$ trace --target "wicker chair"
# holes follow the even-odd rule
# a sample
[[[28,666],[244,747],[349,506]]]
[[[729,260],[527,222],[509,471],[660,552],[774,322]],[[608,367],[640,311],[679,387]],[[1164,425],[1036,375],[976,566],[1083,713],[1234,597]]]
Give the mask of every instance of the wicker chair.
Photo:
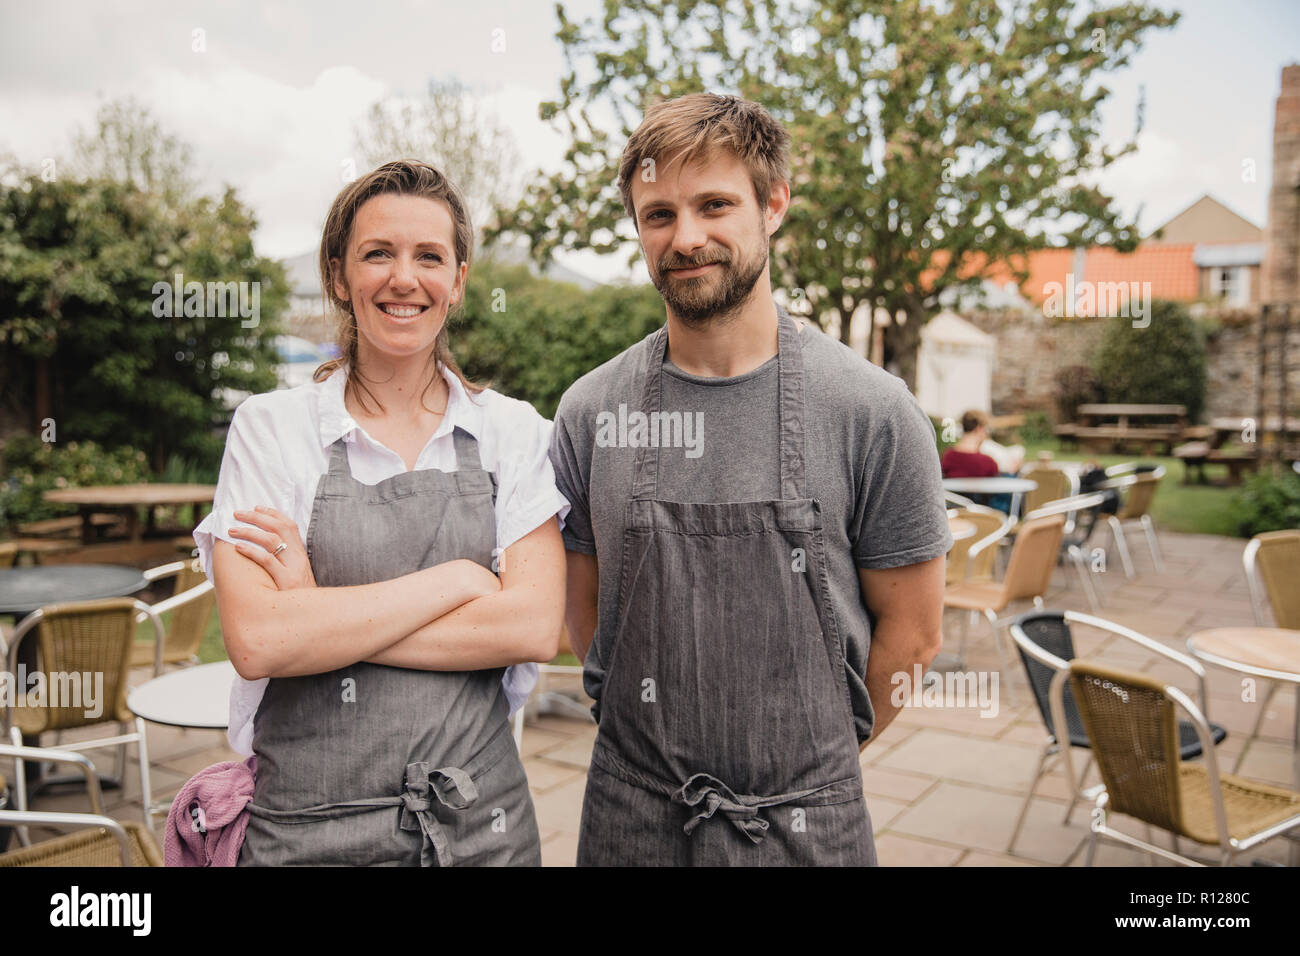
[[[946,568],[946,584],[956,584],[962,581],[993,581],[997,554],[997,546],[1016,524],[1016,519],[992,508],[971,503],[950,513],[954,517],[968,521],[976,527],[976,533],[973,537],[956,542],[949,553]]]
[[[1058,515],[1023,523],[1019,528],[1006,573],[1001,582],[967,581],[945,588],[944,607],[970,611],[969,617],[964,617],[958,651],[958,667],[964,667],[966,642],[970,626],[977,613],[982,613],[990,623],[1003,674],[1011,674],[998,633],[1003,623],[996,615],[1015,601],[1032,598],[1036,607],[1041,607],[1043,595],[1048,589],[1064,529],[1065,517]],[[1008,680],[1008,689],[1012,704],[1016,704],[1014,692]]]
[[[1271,608],[1275,627],[1300,630],[1300,589],[1295,585],[1300,579],[1300,531],[1295,529],[1257,534],[1247,544],[1243,556],[1243,564],[1250,592],[1255,622],[1260,627],[1270,626],[1266,608]],[[1279,686],[1278,681],[1268,681],[1255,724],[1248,739],[1247,745],[1258,736],[1272,699]],[[1248,750],[1248,745],[1239,753],[1233,772],[1238,772]],[[1300,708],[1300,687],[1297,691],[1297,707]]]
[[[1133,578],[1135,573],[1124,533],[1124,524],[1136,522],[1142,526],[1156,572],[1163,572],[1163,565],[1159,547],[1149,510],[1155,493],[1165,474],[1165,469],[1161,466],[1149,471],[1141,471],[1115,479],[1107,483],[1107,487],[1115,489],[1126,489],[1127,493],[1117,514],[1107,517],[1127,577]]]
[[[67,751],[0,745],[0,756],[15,759],[21,777],[23,759],[72,764],[86,776],[92,813],[42,812],[0,809],[0,823],[16,827],[27,844],[27,826],[73,827],[84,828],[80,831],[0,854],[0,867],[60,867],[163,866],[162,854],[150,829],[136,823],[117,821],[102,814],[98,782],[93,765],[82,755]]]
[[[1106,838],[1184,865],[1201,865],[1198,861],[1155,845],[1112,828],[1107,821],[1107,808],[1203,845],[1219,847],[1221,865],[1230,865],[1233,856],[1281,834],[1295,840],[1300,821],[1300,792],[1269,786],[1219,772],[1209,726],[1199,707],[1184,693],[1149,676],[1076,659],[1054,677],[1052,700],[1054,718],[1064,722],[1063,686],[1068,679],[1106,788],[1097,796],[1086,862],[1091,867],[1099,839]],[[1179,707],[1188,715],[1202,744],[1204,764],[1190,764],[1180,761],[1176,715]]]
[[[117,722],[119,735],[61,745],[62,750],[74,752],[112,746],[119,746],[118,777],[125,771],[127,745],[135,742],[139,760],[142,808],[146,824],[151,824],[149,809],[151,801],[149,771],[144,722],[132,714],[126,705],[128,671],[137,615],[143,613],[154,625],[156,640],[163,642],[162,622],[150,606],[127,597],[101,600],[48,606],[29,614],[16,628],[8,653],[9,673],[17,673],[19,652],[24,636],[35,630],[38,637],[38,659],[44,674],[80,675],[87,673],[103,676],[101,713],[92,716],[86,712],[83,682],[62,680],[59,685],[69,693],[77,692],[75,704],[62,700],[62,706],[51,706],[51,701],[30,702],[30,698],[18,706],[4,711],[4,731],[18,730],[25,737],[37,737],[45,731],[58,731]],[[20,809],[25,806],[21,779],[16,784]],[[54,690],[54,681],[47,676],[47,681]]]
[[[143,572],[147,581],[152,582],[175,576],[174,595],[152,606],[154,613],[160,616],[168,612],[172,615],[164,642],[140,641],[133,644],[130,663],[132,667],[153,665],[155,677],[161,675],[166,664],[189,664],[198,662],[197,654],[216,603],[214,587],[203,572],[188,561],[177,561]],[[135,618],[139,624],[147,618],[143,613]]]
[[[1076,495],[1079,491],[1079,478],[1073,473],[1063,469],[1034,463],[1022,469],[1020,476],[1037,482],[1037,488],[1026,493],[1023,500],[1022,510],[1026,515],[1045,506],[1050,502]]]
[[[1100,603],[1097,591],[1092,579],[1093,572],[1091,562],[1087,560],[1086,546],[1100,519],[1101,512],[1109,497],[1101,491],[1058,499],[1039,509],[1029,512],[1025,517],[1026,521],[1059,514],[1067,516],[1061,544],[1061,555],[1070,559],[1075,567],[1091,609],[1094,613],[1100,610]]]
[[[1204,669],[1198,661],[1119,624],[1071,611],[1035,611],[1019,616],[1010,626],[1009,631],[1018,648],[1038,710],[1048,734],[1034,780],[1022,806],[1006,852],[1012,853],[1038,785],[1048,768],[1050,759],[1060,753],[1051,707],[1050,690],[1055,674],[1066,668],[1076,654],[1070,624],[1094,627],[1130,641],[1188,668],[1197,678],[1202,712],[1207,713],[1207,688]],[[1090,750],[1090,742],[1070,690],[1064,689],[1064,714],[1067,737],[1071,747]],[[1201,756],[1202,746],[1194,725],[1188,721],[1178,721],[1179,755],[1185,761]],[[1094,799],[1102,787],[1083,790],[1077,785],[1086,777],[1093,757],[1090,752],[1078,781],[1071,780],[1071,801],[1063,820],[1067,825],[1079,799]],[[1209,726],[1212,740],[1216,745],[1227,737],[1226,729],[1212,722]],[[1067,776],[1072,776],[1073,767],[1066,761]]]
[[[0,543],[0,569],[9,568],[14,566],[18,551],[18,544],[12,541]]]

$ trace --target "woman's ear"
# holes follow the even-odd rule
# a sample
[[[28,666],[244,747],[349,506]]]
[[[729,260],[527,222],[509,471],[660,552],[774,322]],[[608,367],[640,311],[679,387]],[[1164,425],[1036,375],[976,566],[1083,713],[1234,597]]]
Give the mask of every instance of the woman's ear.
[[[337,258],[330,258],[331,278],[334,292],[337,298],[346,303],[350,302],[350,296],[347,288],[342,278],[342,271],[340,267],[340,260]]]

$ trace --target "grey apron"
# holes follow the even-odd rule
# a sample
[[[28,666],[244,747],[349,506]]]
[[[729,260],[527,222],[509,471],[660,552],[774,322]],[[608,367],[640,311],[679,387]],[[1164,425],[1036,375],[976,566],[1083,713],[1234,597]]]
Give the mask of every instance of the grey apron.
[[[239,865],[348,865],[361,866],[540,865],[539,833],[524,772],[508,723],[508,706],[501,683],[504,669],[452,672],[424,671],[360,663],[325,674],[270,679],[255,719],[253,747],[258,759],[256,787]],[[495,478],[481,468],[476,439],[458,428],[454,431],[457,472],[425,469],[400,473],[371,487],[351,477],[345,441],[340,439],[331,446],[329,471],[319,479],[306,545],[316,583],[323,587],[361,585],[394,578],[462,557],[490,568],[495,541]]]
[[[805,491],[802,357],[793,320],[783,313],[779,318],[780,500],[726,503],[684,503],[657,499],[658,448],[641,446],[636,456],[621,563],[615,633],[597,713],[599,724],[584,799],[578,854],[578,865],[876,865],[875,847],[862,789],[859,755],[838,625],[831,610],[821,510]],[[660,411],[662,366],[667,343],[666,327],[649,345],[641,411]]]

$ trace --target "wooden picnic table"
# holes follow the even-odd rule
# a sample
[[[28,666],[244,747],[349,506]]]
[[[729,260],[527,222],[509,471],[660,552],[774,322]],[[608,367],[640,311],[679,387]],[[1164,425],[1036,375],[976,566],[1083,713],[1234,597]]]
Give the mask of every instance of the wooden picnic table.
[[[147,533],[154,533],[156,526],[155,508],[162,506],[176,506],[193,505],[197,510],[205,505],[211,506],[217,486],[198,484],[158,484],[142,483],[135,484],[84,487],[52,490],[44,493],[44,499],[52,503],[76,505],[82,518],[82,540],[88,544],[95,541],[94,515],[104,513],[120,514],[125,519],[128,538],[133,542],[140,542],[143,536],[136,508],[147,508]]]
[[[1150,454],[1153,446],[1164,445],[1167,451],[1181,437],[1186,426],[1186,406],[1177,404],[1083,404],[1077,410],[1078,422],[1059,426],[1055,429],[1057,435],[1064,440],[1077,442],[1090,450],[1104,451],[1132,444],[1141,445],[1144,454]]]

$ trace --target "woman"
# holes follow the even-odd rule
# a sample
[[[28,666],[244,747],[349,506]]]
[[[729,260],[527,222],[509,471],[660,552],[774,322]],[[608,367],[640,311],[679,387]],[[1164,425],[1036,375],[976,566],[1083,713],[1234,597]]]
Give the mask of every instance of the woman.
[[[538,831],[524,773],[507,721],[536,680],[535,664],[556,654],[563,612],[564,556],[557,520],[567,511],[546,456],[551,425],[526,404],[468,383],[447,349],[448,312],[463,302],[474,234],[462,198],[437,170],[421,162],[389,163],[343,189],[330,210],[321,244],[320,267],[327,298],[341,318],[340,358],[321,367],[310,385],[252,397],[239,406],[231,425],[213,511],[194,534],[214,581],[227,649],[240,678],[232,690],[230,740],[236,751],[257,754],[256,784],[239,865],[540,865]]]

